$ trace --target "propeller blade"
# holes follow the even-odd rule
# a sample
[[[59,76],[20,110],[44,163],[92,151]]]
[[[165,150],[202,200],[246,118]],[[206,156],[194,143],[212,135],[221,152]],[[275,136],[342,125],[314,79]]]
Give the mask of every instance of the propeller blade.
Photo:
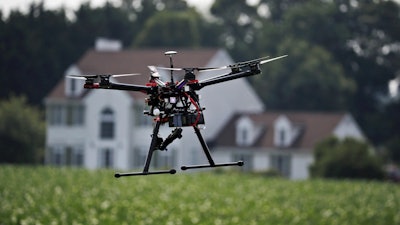
[[[270,59],[266,59],[270,57],[269,56],[260,58],[258,59],[248,61],[244,62],[240,62],[226,67],[230,68],[247,66],[253,63],[257,63],[262,64],[276,60],[283,58],[288,56],[289,55],[284,55],[282,56],[277,57]],[[201,79],[200,83],[203,82],[221,78],[232,75],[230,74],[222,74],[224,75],[219,75],[202,80]],[[263,59],[265,60],[260,60]]]
[[[74,79],[83,79],[81,80],[88,79],[94,79],[98,77],[98,75],[67,75],[66,77]]]
[[[259,62],[263,60],[265,60],[269,58],[269,56],[264,56],[266,57],[263,57],[251,60],[240,62],[230,65],[228,66],[231,67],[240,67],[245,66],[252,63]]]
[[[208,67],[210,68],[205,67],[201,67],[195,68],[196,70],[201,71],[208,71],[219,70],[226,69],[230,68],[239,67],[245,66],[255,62],[259,62],[268,58],[270,57],[268,56],[264,56],[266,57],[263,57],[247,61],[240,62],[232,64],[227,66],[215,67]]]
[[[159,69],[163,70],[176,71],[183,71],[186,69],[184,68],[177,68],[173,67],[175,68],[166,67],[152,66],[151,67],[153,67],[155,70]],[[149,67],[150,69],[150,65]],[[150,70],[152,70],[151,68]]]
[[[227,69],[229,67],[225,66],[221,66],[223,67],[191,67],[179,68],[173,67],[175,68],[163,67],[155,67],[155,68],[163,70],[176,71],[195,71],[203,72],[217,70]]]
[[[282,56],[276,57],[271,59],[265,60],[260,61],[260,64],[268,63],[269,62],[283,58],[288,56],[289,55],[284,55]]]
[[[157,67],[153,66],[148,66],[149,69],[151,73],[151,76],[159,78],[160,76],[160,74],[158,72]]]
[[[90,75],[68,75],[65,77],[76,79],[93,79],[105,77],[107,78],[112,77],[119,77],[132,76],[141,75],[138,73],[133,73],[129,74],[108,74]]]
[[[132,73],[130,74],[119,74],[111,75],[111,77],[122,77],[129,76],[133,76],[142,75],[138,73]]]

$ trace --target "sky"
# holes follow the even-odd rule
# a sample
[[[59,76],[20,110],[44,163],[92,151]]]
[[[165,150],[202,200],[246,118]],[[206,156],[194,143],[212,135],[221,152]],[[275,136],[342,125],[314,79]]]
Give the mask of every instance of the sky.
[[[31,2],[39,2],[42,0],[0,0],[0,8],[4,16],[7,16],[12,9],[18,9],[23,11],[27,11],[29,6]],[[64,5],[67,10],[74,10],[78,8],[83,2],[87,2],[89,0],[44,0],[45,7],[49,9],[55,9],[59,8]],[[187,0],[188,4],[192,6],[196,6],[200,11],[205,11],[209,8],[213,1],[214,0]],[[104,4],[107,0],[90,0],[92,6],[100,6]],[[117,0],[108,0],[108,1],[113,2]]]

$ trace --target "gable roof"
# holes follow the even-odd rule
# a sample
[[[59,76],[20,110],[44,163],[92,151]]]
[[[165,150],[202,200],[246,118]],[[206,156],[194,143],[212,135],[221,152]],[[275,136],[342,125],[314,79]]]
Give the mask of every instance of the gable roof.
[[[287,148],[311,149],[319,141],[333,134],[334,130],[347,113],[343,112],[307,112],[285,111],[277,111],[271,112],[267,111],[267,112],[256,114],[237,114],[231,118],[225,126],[217,136],[217,138],[214,142],[215,145],[221,147],[233,147],[237,146],[236,141],[236,121],[243,116],[248,116],[255,125],[262,129],[262,130],[251,147],[258,148],[277,148],[274,144],[274,122],[281,116],[286,116],[294,126],[300,128],[300,133],[296,140]]]
[[[133,50],[111,51],[103,51],[89,50],[80,58],[76,65],[83,74],[115,74],[140,73],[141,75],[137,76],[119,77],[116,82],[144,85],[148,81],[150,72],[147,66],[149,65],[164,66],[169,67],[169,60],[164,54],[164,52],[170,49],[135,49]],[[180,54],[174,55],[174,66],[177,67],[206,66],[212,58],[220,49],[174,49]],[[65,83],[64,77],[54,88],[46,98],[67,98],[64,91]],[[145,96],[138,92],[130,92],[133,97]]]

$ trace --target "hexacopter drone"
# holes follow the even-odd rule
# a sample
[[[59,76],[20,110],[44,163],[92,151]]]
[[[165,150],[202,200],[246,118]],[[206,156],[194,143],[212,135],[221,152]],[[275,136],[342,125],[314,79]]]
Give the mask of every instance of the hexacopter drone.
[[[182,166],[181,170],[216,167],[233,166],[243,166],[244,161],[231,162],[218,164],[214,162],[207,145],[201,134],[199,126],[205,124],[203,113],[204,108],[201,107],[199,100],[199,95],[195,92],[207,86],[240,78],[255,75],[261,73],[260,65],[269,62],[288,56],[285,55],[274,58],[264,57],[248,61],[236,63],[231,65],[211,68],[199,67],[175,68],[173,64],[172,56],[178,52],[175,51],[168,51],[164,54],[169,57],[170,63],[170,67],[165,67],[147,66],[150,70],[151,74],[149,81],[146,85],[126,84],[110,82],[110,77],[129,76],[138,74],[96,75],[70,75],[69,78],[85,79],[84,89],[110,89],[142,92],[148,95],[145,100],[150,109],[143,114],[154,117],[155,123],[148,153],[144,167],[143,172],[116,173],[114,177],[160,174],[176,174],[176,169],[156,171],[149,171],[150,165],[154,151],[159,150],[166,150],[168,145],[178,138],[182,137],[182,127],[193,127],[209,164],[199,165]],[[231,73],[222,74],[200,81],[196,79],[195,72],[202,72],[223,69],[231,69]],[[159,129],[161,125],[166,123],[175,128],[165,140],[159,136]],[[166,70],[171,72],[170,81],[166,82],[162,81],[158,70]],[[184,71],[184,78],[178,82],[174,82],[174,71]]]

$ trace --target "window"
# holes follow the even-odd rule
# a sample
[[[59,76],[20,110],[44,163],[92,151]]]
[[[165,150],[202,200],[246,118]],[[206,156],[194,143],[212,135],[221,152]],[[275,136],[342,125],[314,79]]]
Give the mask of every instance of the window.
[[[247,128],[243,128],[239,130],[240,134],[240,140],[239,138],[241,144],[243,145],[249,141],[247,141],[248,139],[248,132]]]
[[[278,171],[284,176],[289,177],[290,175],[291,161],[291,157],[288,155],[272,155],[270,159],[272,168]]]
[[[67,125],[71,126],[82,125],[83,125],[84,121],[84,106],[80,105],[68,105],[66,108],[66,121]]]
[[[100,167],[110,168],[113,167],[114,163],[114,151],[112,149],[106,148],[107,149],[102,149],[100,156]]]
[[[236,141],[237,145],[242,146],[249,146],[253,143],[257,130],[256,132],[257,129],[253,124],[251,120],[251,119],[246,116],[244,116],[238,120],[236,127]]]
[[[47,115],[47,119],[50,125],[62,125],[64,122],[63,117],[64,119],[64,113],[63,106],[61,105],[49,105],[48,108]]]
[[[100,125],[100,137],[103,139],[113,139],[114,137],[115,122],[114,121],[114,113],[110,108],[106,108],[101,112]]]
[[[54,146],[48,148],[49,153],[48,164],[52,165],[65,166],[83,166],[84,161],[84,157],[83,148],[78,146]]]
[[[74,96],[76,89],[76,80],[74,79],[69,79],[70,81],[70,91]]]
[[[284,116],[279,116],[274,123],[274,144],[276,147],[283,148],[289,147],[292,144],[294,132],[294,127],[291,122],[287,117],[283,115]]]
[[[48,123],[51,125],[66,125],[70,126],[83,125],[84,123],[84,112],[85,114],[84,106],[79,104],[69,104],[65,105],[57,104],[53,104],[55,105],[50,105],[48,106],[47,117]]]
[[[52,146],[48,148],[48,154],[49,158],[48,159],[48,163],[51,165],[56,165],[60,166],[64,164],[63,159],[64,156],[62,147],[58,146]]]
[[[67,78],[66,81],[65,89],[64,89],[66,96],[71,97],[77,97],[83,93],[83,85],[85,81],[84,80],[80,80],[69,78]],[[75,70],[76,71],[71,71],[67,74],[80,74],[80,72]]]
[[[280,129],[279,132],[279,146],[281,147],[285,147],[286,134],[285,129]]]

